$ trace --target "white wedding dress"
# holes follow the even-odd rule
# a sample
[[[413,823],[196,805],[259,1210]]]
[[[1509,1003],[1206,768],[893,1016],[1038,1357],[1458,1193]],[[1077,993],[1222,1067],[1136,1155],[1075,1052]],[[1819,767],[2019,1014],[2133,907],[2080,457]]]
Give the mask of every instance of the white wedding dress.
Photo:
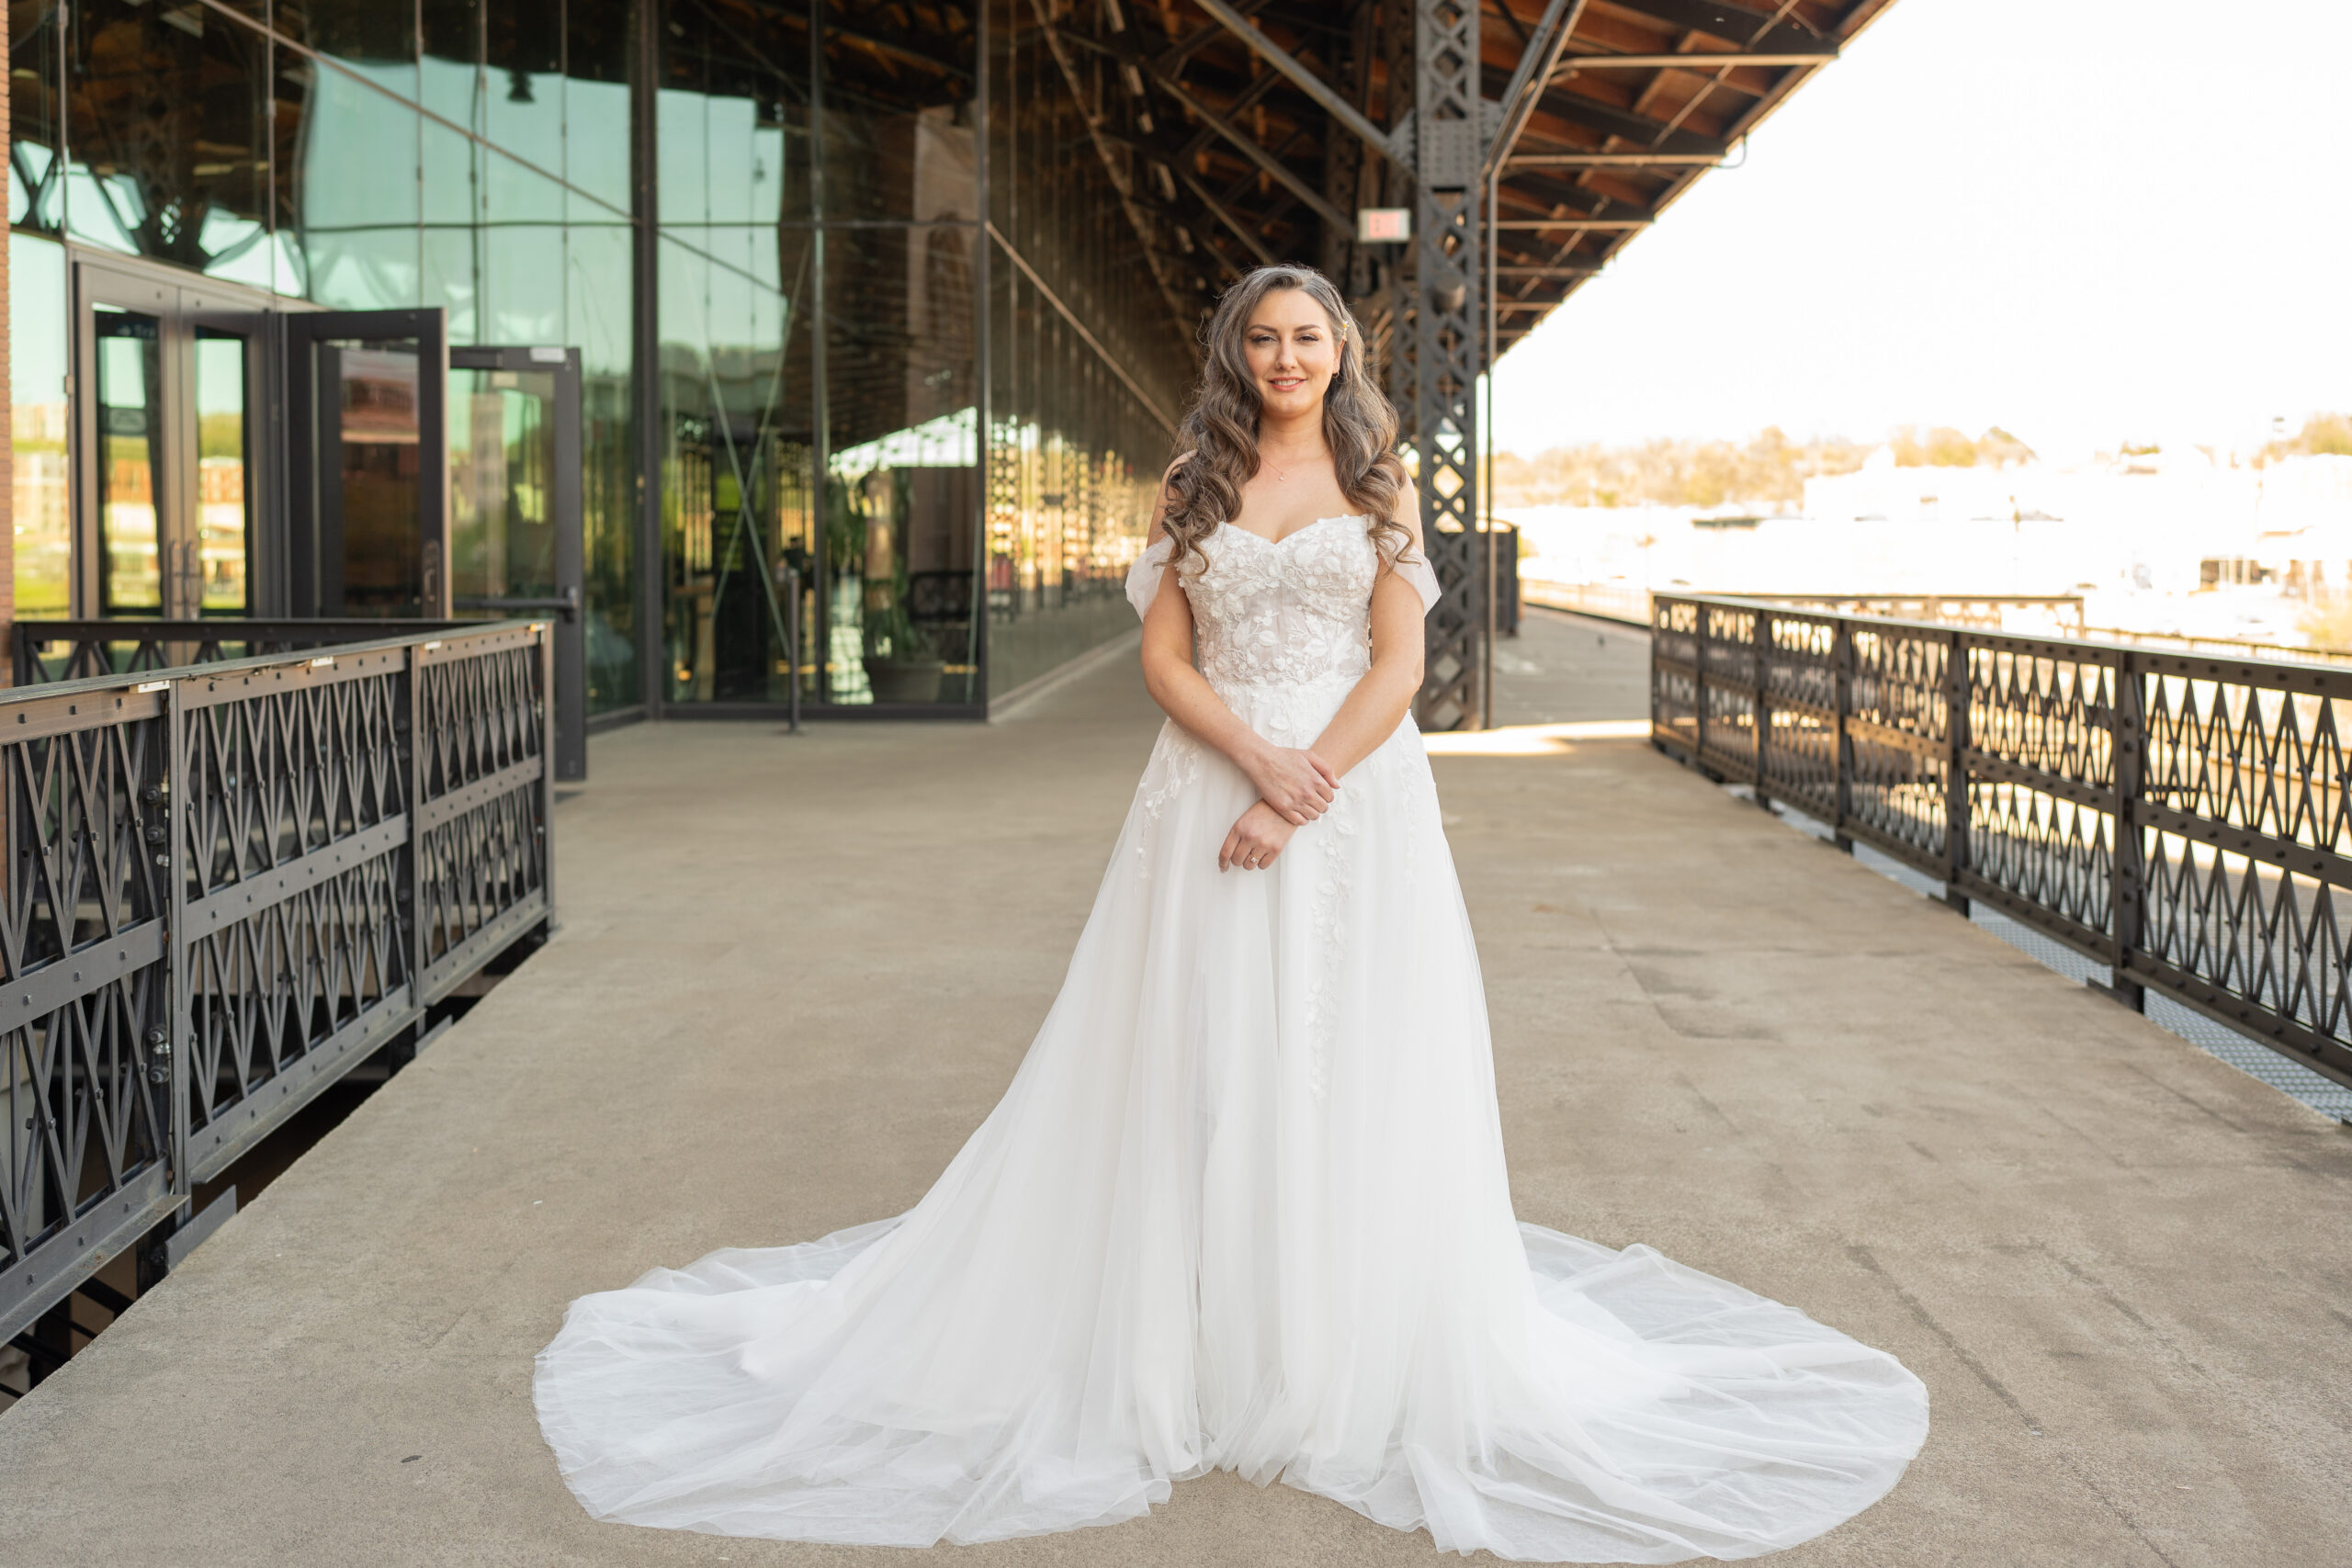
[[[1170,721],[1160,731],[1059,994],[1002,1100],[912,1210],[800,1246],[724,1251],[574,1302],[536,1370],[537,1416],[571,1489],[598,1518],[724,1534],[903,1546],[994,1540],[1128,1520],[1212,1467],[1319,1494],[1398,1529],[1428,1529],[1438,1548],[1539,1561],[1657,1562],[1758,1555],[1822,1533],[1888,1492],[1926,1435],[1926,1390],[1900,1363],[1790,1309],[1635,1246],[1618,1252],[1513,1218],[1478,963],[1420,736],[1410,720],[1343,779],[1334,804],[1264,872],[1216,869],[1218,845],[1257,793],[1239,770]],[[1309,746],[1365,670],[1375,547],[1362,518],[1329,518],[1275,543],[1227,525],[1180,575],[1196,617],[1200,670],[1237,715],[1278,744]],[[1160,589],[1165,540],[1130,575],[1138,610]],[[1436,583],[1418,555],[1403,568],[1430,601]]]

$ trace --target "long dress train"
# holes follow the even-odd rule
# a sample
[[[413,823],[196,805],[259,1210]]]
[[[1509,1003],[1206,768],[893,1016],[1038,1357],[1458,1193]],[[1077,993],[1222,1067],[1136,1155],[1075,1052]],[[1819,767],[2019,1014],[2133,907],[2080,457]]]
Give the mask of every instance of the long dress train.
[[[1060,991],[1004,1098],[911,1211],[797,1247],[724,1250],[572,1303],[534,1380],[540,1425],[575,1495],[598,1518],[736,1535],[903,1545],[977,1541],[1119,1522],[1168,1497],[1171,1482],[1220,1467],[1325,1495],[1398,1529],[1427,1528],[1439,1548],[1545,1562],[1657,1562],[1754,1556],[1818,1535],[1887,1493],[1925,1438],[1926,1391],[1896,1360],[1777,1303],[1634,1246],[1619,1252],[1515,1220],[1510,1204],[1479,966],[1419,734],[1408,717],[1266,872],[1217,872],[1216,847],[1257,793],[1238,769],[1169,722],[1155,745]],[[1329,518],[1276,543],[1226,525],[1180,577],[1196,615],[1201,670],[1237,715],[1279,744],[1310,745],[1368,666],[1368,604],[1379,558],[1363,518]],[[1144,609],[1164,576],[1164,540],[1130,575],[1129,595]],[[1418,558],[1403,566],[1429,602],[1436,583]]]

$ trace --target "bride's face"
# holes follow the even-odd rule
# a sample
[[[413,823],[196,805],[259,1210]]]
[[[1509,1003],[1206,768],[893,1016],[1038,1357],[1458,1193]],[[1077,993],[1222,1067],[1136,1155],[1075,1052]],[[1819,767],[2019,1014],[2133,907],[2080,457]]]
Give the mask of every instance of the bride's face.
[[[1331,324],[1319,305],[1303,289],[1271,290],[1257,305],[1245,330],[1244,342],[1248,364],[1265,413],[1282,419],[1311,414],[1318,411],[1339,363],[1339,348]]]

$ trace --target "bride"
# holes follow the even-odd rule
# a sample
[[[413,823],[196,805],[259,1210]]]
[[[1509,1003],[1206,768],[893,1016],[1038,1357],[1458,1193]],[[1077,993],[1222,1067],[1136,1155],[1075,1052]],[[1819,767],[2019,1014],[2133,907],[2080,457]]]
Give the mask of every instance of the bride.
[[[571,1490],[598,1518],[731,1535],[908,1546],[986,1540],[1125,1521],[1213,1467],[1317,1494],[1449,1550],[1546,1562],[1668,1562],[1759,1555],[1824,1532],[1888,1492],[1926,1435],[1926,1390],[1893,1357],[1638,1245],[1618,1252],[1513,1218],[1478,963],[1410,702],[1421,681],[1421,618],[1437,593],[1389,409],[1368,378],[1360,331],[1329,281],[1306,267],[1264,267],[1231,289],[1210,322],[1202,389],[1127,592],[1143,616],[1145,679],[1167,715],[1059,993],[1003,1099],[911,1211],[797,1247],[726,1250],[575,1302],[536,1366],[537,1416]]]

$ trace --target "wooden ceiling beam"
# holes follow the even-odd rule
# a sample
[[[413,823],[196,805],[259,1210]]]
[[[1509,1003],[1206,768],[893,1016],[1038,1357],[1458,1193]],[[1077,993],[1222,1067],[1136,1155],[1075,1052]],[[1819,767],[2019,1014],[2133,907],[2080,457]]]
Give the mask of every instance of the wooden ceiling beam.
[[[1727,4],[1721,0],[1602,0],[1616,10],[1634,13],[1673,28],[1702,34],[1736,47],[1775,52],[1800,52],[1817,50],[1831,40],[1798,20],[1776,19],[1776,13]]]
[[[1542,118],[1636,143],[1638,150],[1654,153],[1680,154],[1721,160],[1731,151],[1728,143],[1702,132],[1672,128],[1661,121],[1602,103],[1576,93],[1555,89],[1543,96],[1539,112]]]

